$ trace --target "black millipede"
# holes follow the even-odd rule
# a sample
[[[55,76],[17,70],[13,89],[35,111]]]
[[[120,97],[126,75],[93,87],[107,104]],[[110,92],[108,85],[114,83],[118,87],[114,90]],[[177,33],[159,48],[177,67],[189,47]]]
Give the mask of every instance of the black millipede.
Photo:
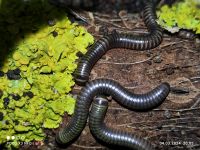
[[[147,141],[138,136],[132,134],[124,131],[116,130],[110,128],[105,125],[104,120],[107,110],[108,106],[108,102],[107,99],[101,96],[99,96],[95,98],[92,104],[91,110],[89,114],[89,126],[90,130],[94,137],[110,146],[110,145],[123,147],[135,150],[152,150],[154,149],[152,145]]]
[[[66,127],[60,131],[59,132],[56,136],[56,141],[61,144],[67,144],[73,140],[78,137],[84,128],[85,127],[88,116],[90,106],[92,101],[95,96],[100,95],[109,95],[120,104],[130,109],[135,110],[146,110],[151,109],[161,104],[165,99],[168,95],[170,90],[170,85],[167,83],[163,83],[152,90],[145,94],[136,94],[132,93],[126,89],[117,82],[109,79],[97,79],[87,83],[86,85],[81,91],[77,99],[75,107],[74,114],[72,118]]]
[[[163,34],[162,28],[158,25],[156,21],[155,8],[155,4],[150,2],[146,2],[145,5],[143,14],[144,18],[144,21],[149,31],[149,33],[148,34],[140,35],[132,35],[124,33],[113,33],[103,37],[95,43],[81,59],[76,70],[75,69],[74,75],[76,82],[80,84],[83,84],[89,80],[89,76],[92,68],[99,59],[109,50],[113,48],[123,48],[139,50],[144,50],[151,49],[156,47],[160,44],[162,40]]]
[[[183,29],[178,32],[178,37],[185,39],[187,39],[192,40],[196,38],[197,36],[194,32],[187,30],[183,30]]]

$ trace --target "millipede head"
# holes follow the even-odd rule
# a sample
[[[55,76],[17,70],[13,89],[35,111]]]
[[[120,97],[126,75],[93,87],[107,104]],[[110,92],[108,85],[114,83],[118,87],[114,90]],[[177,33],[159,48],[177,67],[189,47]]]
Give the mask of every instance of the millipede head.
[[[101,95],[97,96],[94,98],[93,104],[105,106],[108,106],[108,101],[106,97]]]

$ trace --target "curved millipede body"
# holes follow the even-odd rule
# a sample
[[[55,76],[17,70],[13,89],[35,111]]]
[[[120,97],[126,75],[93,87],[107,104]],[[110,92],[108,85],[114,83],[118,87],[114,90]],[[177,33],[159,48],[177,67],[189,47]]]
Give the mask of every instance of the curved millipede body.
[[[154,4],[149,2],[145,2],[144,14],[144,21],[149,31],[149,33],[148,34],[140,35],[136,35],[124,34],[116,33],[110,34],[102,38],[95,43],[81,59],[79,63],[77,68],[74,73],[75,80],[79,83],[83,84],[89,80],[89,76],[92,68],[95,64],[109,49],[116,48],[123,48],[140,50],[144,50],[151,49],[156,47],[161,43],[162,39],[162,28],[158,25],[156,21],[155,8]]]
[[[170,90],[170,87],[168,83],[163,83],[154,89],[149,92],[145,94],[134,94],[129,91],[115,81],[108,79],[96,79],[86,84],[86,85],[81,91],[76,102],[74,114],[72,118],[66,127],[61,131],[57,134],[56,138],[57,142],[62,144],[66,144],[70,142],[80,135],[80,134],[84,128],[85,127],[88,116],[90,106],[93,99],[96,95],[111,95],[117,102],[126,107],[130,109],[137,110],[144,110],[153,108],[157,106],[163,102],[168,95]]]
[[[195,33],[191,31],[187,30],[180,30],[178,33],[178,37],[185,39],[190,39],[191,40],[196,38],[197,37]]]
[[[153,146],[147,141],[133,134],[122,131],[112,129],[106,126],[105,122],[104,124],[104,119],[107,111],[108,105],[108,100],[100,96],[95,98],[92,104],[92,107],[89,116],[89,125],[91,133],[98,139],[109,145],[126,147],[127,148],[137,150],[153,150]]]

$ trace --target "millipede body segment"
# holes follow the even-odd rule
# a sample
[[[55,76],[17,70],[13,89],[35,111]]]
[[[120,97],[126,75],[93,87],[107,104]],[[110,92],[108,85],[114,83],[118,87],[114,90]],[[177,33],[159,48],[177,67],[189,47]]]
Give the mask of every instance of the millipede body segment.
[[[108,103],[107,99],[100,96],[99,96],[95,98],[92,104],[92,107],[89,116],[89,125],[91,132],[95,138],[96,138],[100,140],[109,145],[111,145],[129,148],[129,149],[140,150],[152,150],[154,149],[152,145],[147,141],[140,137],[127,132],[122,131],[118,130],[112,129],[106,126],[105,122],[104,124],[104,120],[107,110],[108,107]]]
[[[72,118],[66,127],[57,134],[56,139],[58,143],[65,144],[70,142],[79,136],[82,131],[85,127],[89,112],[89,109],[92,101],[95,96],[100,95],[111,95],[113,98],[115,100],[120,104],[130,109],[135,110],[146,110],[151,109],[161,104],[165,99],[168,95],[170,90],[170,87],[168,83],[163,83],[149,92],[145,94],[134,94],[129,91],[115,81],[108,79],[96,79],[86,84],[86,85],[81,91],[81,92],[78,97],[75,107],[74,116],[73,114]]]
[[[160,44],[162,40],[163,34],[162,28],[158,25],[156,21],[155,8],[155,4],[150,2],[146,2],[145,5],[143,14],[144,18],[144,21],[149,31],[149,33],[148,34],[140,35],[132,35],[124,33],[115,33],[107,35],[100,39],[89,49],[87,53],[83,56],[78,64],[78,66],[74,73],[74,76],[77,83],[82,84],[86,83],[89,79],[90,71],[91,73],[92,68],[99,59],[109,50],[113,48],[123,48],[139,50],[144,50],[151,49],[156,47]]]

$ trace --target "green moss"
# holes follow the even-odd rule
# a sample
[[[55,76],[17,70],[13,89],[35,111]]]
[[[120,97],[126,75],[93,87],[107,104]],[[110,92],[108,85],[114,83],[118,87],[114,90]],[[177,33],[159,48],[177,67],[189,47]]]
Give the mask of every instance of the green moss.
[[[200,2],[196,0],[186,0],[173,4],[172,7],[165,5],[157,12],[158,18],[158,23],[163,27],[169,31],[173,33],[179,31],[179,29],[186,29],[191,30],[197,33],[198,35],[200,32],[200,13],[199,8]]]
[[[3,13],[0,12],[0,22],[9,22],[10,25],[6,27],[6,31],[19,38],[18,42],[8,51],[12,51],[4,62],[0,69],[2,71],[6,72],[18,68],[21,70],[21,80],[10,80],[5,76],[0,78],[0,88],[3,92],[3,95],[0,99],[0,112],[4,112],[4,117],[2,121],[0,121],[0,144],[11,141],[11,144],[6,144],[7,148],[18,147],[20,142],[41,141],[46,137],[42,130],[45,128],[57,128],[62,120],[63,113],[73,114],[75,101],[69,93],[72,87],[75,83],[72,76],[72,72],[76,69],[77,65],[74,61],[79,58],[76,56],[77,52],[85,53],[87,49],[86,48],[93,43],[93,37],[84,28],[70,22],[63,11],[52,6],[46,3],[46,0],[34,0],[33,3],[27,2],[19,5],[18,1],[12,0],[8,0],[1,6]],[[38,20],[28,15],[18,17],[17,15],[25,11],[25,9],[31,14],[38,14],[41,16],[40,21],[46,23],[38,25]],[[4,106],[4,97],[8,97],[10,101],[6,109]],[[47,26],[48,19],[51,19],[55,21],[55,25],[51,26]],[[35,33],[28,34],[24,34],[25,30],[33,28]],[[16,138],[9,141],[7,140],[7,136],[24,137],[22,138]],[[11,95],[17,95],[21,98],[19,100],[15,100]],[[11,11],[16,17],[7,17]],[[54,37],[52,32],[57,33]],[[23,94],[29,92],[28,96]],[[4,8],[8,6],[8,10]],[[18,21],[14,21],[17,17]],[[21,24],[24,22],[26,25]],[[20,34],[19,31],[23,31]]]

